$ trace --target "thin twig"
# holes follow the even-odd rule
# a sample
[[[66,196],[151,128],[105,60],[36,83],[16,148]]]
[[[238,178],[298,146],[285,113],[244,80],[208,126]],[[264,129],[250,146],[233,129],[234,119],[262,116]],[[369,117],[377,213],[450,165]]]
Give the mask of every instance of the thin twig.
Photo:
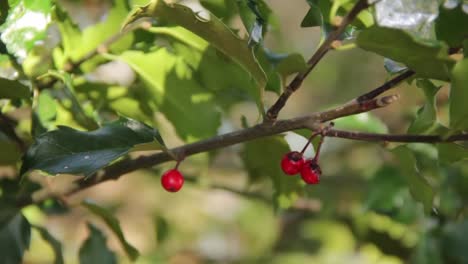
[[[356,140],[368,141],[385,142],[417,143],[445,143],[459,141],[468,141],[468,134],[458,134],[445,138],[439,135],[422,135],[400,134],[381,134],[360,132],[350,131],[336,130],[332,129],[325,132],[325,135],[329,137],[335,137]]]
[[[332,43],[340,37],[345,30],[347,26],[351,23],[360,12],[365,9],[369,6],[366,0],[359,0],[352,9],[343,19],[340,24],[335,30],[331,32],[309,60],[307,69],[305,71],[298,73],[285,89],[274,104],[268,109],[265,122],[270,122],[275,121],[279,113],[286,103],[289,97],[300,87],[304,80],[315,67],[318,63],[331,48],[332,50]]]
[[[393,78],[382,85],[360,96],[355,99],[358,102],[362,102],[375,98],[388,90],[393,88],[399,84],[401,82],[406,79],[407,79],[415,74],[415,72],[411,70],[407,70]]]

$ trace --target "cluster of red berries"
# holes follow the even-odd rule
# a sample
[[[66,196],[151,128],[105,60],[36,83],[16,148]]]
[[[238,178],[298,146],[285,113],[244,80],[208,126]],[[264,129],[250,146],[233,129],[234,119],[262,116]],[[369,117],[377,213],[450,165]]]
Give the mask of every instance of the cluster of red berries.
[[[179,191],[182,187],[184,183],[184,178],[180,171],[179,171],[177,167],[178,167],[179,162],[178,162],[175,168],[169,170],[162,175],[161,179],[161,183],[164,189],[169,192],[175,192]]]
[[[314,158],[310,159],[305,159],[303,154],[312,139],[316,136],[320,134],[320,132],[312,134],[307,143],[304,147],[301,152],[295,151],[289,152],[284,155],[281,162],[281,167],[284,173],[288,175],[295,175],[300,173],[301,177],[305,183],[310,184],[318,184],[320,181],[320,177],[322,173],[318,161],[320,150],[324,139],[323,134],[319,142],[316,153]],[[329,125],[332,126],[333,124]]]

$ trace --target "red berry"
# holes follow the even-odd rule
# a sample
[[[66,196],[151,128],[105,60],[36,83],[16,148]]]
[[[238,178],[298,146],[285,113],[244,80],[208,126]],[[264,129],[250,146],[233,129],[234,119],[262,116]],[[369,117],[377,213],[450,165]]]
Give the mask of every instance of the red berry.
[[[304,181],[308,184],[318,184],[320,180],[321,172],[322,174],[320,167],[315,160],[306,160],[304,164],[301,171],[301,176]]]
[[[299,152],[295,151],[288,153],[284,155],[282,160],[281,163],[281,167],[284,173],[288,175],[293,175],[299,173],[303,167],[304,161],[303,155]]]
[[[172,192],[176,192],[180,190],[182,187],[184,183],[184,178],[182,174],[176,169],[171,169],[163,174],[161,178],[161,183],[163,187],[166,191]]]

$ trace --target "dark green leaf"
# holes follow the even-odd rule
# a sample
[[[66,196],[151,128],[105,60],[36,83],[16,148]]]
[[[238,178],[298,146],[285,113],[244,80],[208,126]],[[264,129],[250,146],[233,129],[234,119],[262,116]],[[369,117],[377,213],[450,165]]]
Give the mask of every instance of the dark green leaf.
[[[384,58],[384,66],[387,72],[391,74],[395,74],[400,73],[408,69],[408,68],[400,63],[397,62],[387,58]]]
[[[35,142],[28,150],[23,159],[23,163],[21,169],[21,175],[31,170],[39,169],[53,175],[60,173],[80,174],[89,175],[106,166],[111,162],[120,157],[126,154],[133,148],[137,148],[144,144],[151,143],[153,149],[160,149],[164,144],[157,130],[137,121],[123,117],[118,120],[108,124],[95,131],[88,132],[78,131],[68,127],[61,126],[56,130],[45,133],[36,138]]]
[[[157,216],[154,221],[154,223],[156,231],[156,238],[158,242],[158,243],[162,243],[168,236],[169,234],[169,225],[168,221],[164,218],[160,216]]]
[[[110,211],[93,203],[88,201],[85,201],[81,203],[85,207],[91,212],[96,215],[100,217],[113,232],[117,237],[125,250],[125,251],[131,260],[134,261],[138,258],[139,254],[137,250],[131,245],[127,242],[121,229],[118,219],[114,217]]]
[[[88,228],[90,232],[89,237],[84,242],[79,251],[79,260],[81,264],[97,263],[104,264],[113,264],[117,263],[117,259],[115,253],[109,249],[106,245],[106,238],[99,229],[88,223]]]
[[[304,18],[303,19],[301,23],[301,27],[312,27],[319,26],[323,25],[324,21],[322,14],[319,8],[314,4],[316,3],[310,3],[313,1],[308,1],[309,5],[311,5],[311,7]]]
[[[419,242],[415,249],[410,262],[412,264],[443,264],[444,262],[441,255],[441,244],[439,239],[431,234],[425,233],[419,240]]]
[[[149,5],[139,8],[136,12],[132,13],[125,23],[127,25],[142,17],[146,17],[151,16],[155,18],[172,22],[189,30],[207,41],[212,45],[234,61],[246,69],[256,81],[259,89],[257,97],[262,98],[263,90],[266,84],[266,76],[249,47],[247,41],[241,39],[235,34],[220,20],[213,15],[210,16],[210,20],[203,19],[187,7],[179,4],[173,4],[169,5],[162,1],[152,1]]]
[[[0,99],[6,98],[9,99],[18,99],[29,98],[31,95],[30,89],[16,80],[12,80],[1,78],[0,79]]]
[[[407,182],[410,192],[415,200],[422,203],[426,212],[431,212],[433,204],[434,192],[432,188],[429,184],[427,180],[421,175],[417,167],[416,159],[412,151],[405,146],[399,146],[392,151],[395,156],[399,161],[400,169]]]
[[[442,248],[444,255],[448,258],[446,263],[458,263],[456,264],[468,263],[468,253],[466,249],[466,245],[468,244],[468,220],[465,220],[458,223],[450,223],[444,227],[441,243]]]
[[[376,172],[369,184],[368,191],[365,203],[366,207],[378,211],[389,211],[393,209],[398,206],[399,199],[401,199],[402,194],[402,190],[404,190],[405,184],[404,178],[399,175],[399,171],[392,167],[384,166]]]
[[[0,1],[0,26],[5,22],[8,16],[9,11],[10,7],[10,6],[8,1]]]
[[[436,41],[428,40],[418,39],[403,30],[373,26],[361,32],[357,38],[357,45],[366,50],[374,52],[380,55],[405,64],[410,68],[417,72],[418,76],[433,79],[448,80],[451,67],[454,65],[454,61],[448,57],[448,47],[445,43]]]
[[[14,142],[4,137],[4,136],[0,131],[0,165],[15,165],[20,159],[22,154],[18,147],[18,145]]]
[[[443,164],[447,165],[463,160],[468,159],[468,149],[462,146],[455,143],[441,143],[437,145],[438,153],[438,159],[441,164]]]
[[[448,9],[441,5],[439,11],[439,16],[437,17],[435,27],[437,38],[444,41],[451,47],[458,47],[462,46],[463,40],[467,38],[468,34],[468,27],[460,25],[468,25],[468,14],[462,11],[462,5],[452,9]]]
[[[404,30],[413,34],[419,37],[429,38],[433,38],[433,20],[438,16],[439,1],[427,0],[380,0],[375,5],[375,14],[376,22],[378,26]]]
[[[126,62],[139,74],[146,84],[144,88],[146,89],[150,101],[155,111],[161,111],[171,121],[179,135],[186,140],[192,140],[212,136],[216,134],[217,129],[220,124],[220,116],[216,109],[213,98],[213,94],[205,90],[192,77],[192,69],[179,57],[168,51],[167,49],[162,48],[150,53],[145,53],[134,51],[127,51],[117,58]],[[158,67],[153,66],[157,63]]]
[[[267,31],[268,25],[269,20],[272,15],[272,11],[266,3],[262,0],[248,0],[244,1],[236,1],[237,6],[239,11],[239,14],[246,29],[249,33],[249,45],[256,44],[260,43],[265,35]]]
[[[229,21],[236,13],[237,9],[235,0],[200,0],[200,2],[204,8],[208,9],[211,12],[224,21]]]
[[[425,79],[419,79],[416,83],[418,87],[422,89],[426,97],[426,101],[423,107],[418,110],[417,116],[408,129],[408,133],[420,134],[425,133],[429,133],[433,131],[437,126],[437,118],[436,99],[436,95],[440,88],[434,85],[430,80]]]
[[[300,177],[292,177],[284,174],[281,169],[279,164],[281,159],[284,154],[290,151],[287,143],[280,135],[263,139],[259,139],[246,143],[242,156],[245,167],[249,174],[250,180],[255,180],[264,177],[268,177],[272,179],[274,190],[274,202],[276,207],[282,209],[288,208],[294,204],[295,200],[299,197],[299,193],[303,190],[303,185]]]
[[[452,74],[452,81],[450,93],[450,127],[454,129],[461,129],[463,130],[468,129],[468,108],[466,104],[468,101],[468,58],[465,58],[457,63],[453,69]]]
[[[1,223],[0,230],[0,263],[22,263],[23,254],[25,250],[29,249],[30,242],[31,236],[31,230],[30,225],[27,219],[21,214],[17,214],[7,222]]]
[[[36,226],[31,226],[36,229],[40,234],[43,239],[51,246],[53,251],[54,251],[55,257],[54,264],[63,264],[64,262],[62,251],[62,247],[61,243],[52,236],[48,231],[48,230],[42,227]]]

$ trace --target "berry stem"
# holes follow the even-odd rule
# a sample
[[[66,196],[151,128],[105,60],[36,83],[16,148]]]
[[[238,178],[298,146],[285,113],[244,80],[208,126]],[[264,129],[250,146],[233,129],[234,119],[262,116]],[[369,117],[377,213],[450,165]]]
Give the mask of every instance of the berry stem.
[[[316,153],[313,159],[313,161],[317,162],[319,157],[320,152],[322,145],[323,142],[325,137],[322,135],[318,144]]]
[[[321,132],[321,131],[317,132],[316,132],[311,135],[308,140],[306,144],[303,148],[300,153],[303,155],[305,151],[311,142],[313,138],[322,133]]]

